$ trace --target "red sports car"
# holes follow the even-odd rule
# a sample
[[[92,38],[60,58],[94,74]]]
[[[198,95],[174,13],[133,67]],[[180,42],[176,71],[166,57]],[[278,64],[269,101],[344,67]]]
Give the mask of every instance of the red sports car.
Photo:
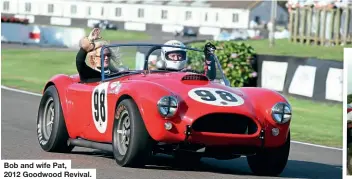
[[[231,159],[238,158],[243,155],[247,157],[248,164],[253,172],[258,175],[279,175],[284,169],[288,159],[290,148],[290,137],[291,107],[287,99],[277,92],[268,89],[252,87],[234,88],[229,85],[217,57],[214,52],[216,48],[208,42],[203,49],[186,48],[188,53],[199,53],[198,59],[213,69],[199,72],[193,69],[186,69],[181,71],[155,70],[150,70],[148,64],[150,55],[165,45],[157,44],[117,44],[109,45],[102,48],[119,49],[118,53],[124,54],[121,48],[126,47],[151,47],[144,60],[144,67],[140,70],[126,70],[107,75],[102,72],[101,78],[96,81],[85,83],[81,82],[78,75],[71,76],[62,74],[52,77],[45,85],[38,112],[37,125],[37,131],[39,143],[43,150],[50,152],[69,152],[76,146],[112,151],[117,164],[124,167],[142,167],[154,154],[161,153],[173,155],[176,161],[184,165],[195,164],[200,161],[201,157],[210,157],[218,159]],[[121,55],[129,64],[132,57]],[[131,52],[126,50],[126,55]]]

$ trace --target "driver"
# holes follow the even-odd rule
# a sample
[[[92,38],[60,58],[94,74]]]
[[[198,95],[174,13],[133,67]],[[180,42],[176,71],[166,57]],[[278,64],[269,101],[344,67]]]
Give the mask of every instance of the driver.
[[[101,75],[101,59],[100,55],[101,49],[103,45],[107,45],[109,43],[106,41],[95,41],[102,38],[100,36],[100,31],[98,28],[94,28],[90,33],[88,37],[85,37],[81,39],[79,44],[80,48],[76,56],[76,65],[78,73],[79,73],[80,79],[82,82],[86,82],[90,80],[91,79],[100,79]],[[108,67],[110,63],[111,57],[111,50],[107,48],[104,48],[104,73],[106,74],[110,74],[111,72],[109,68]],[[86,58],[88,58],[88,65],[86,62]]]
[[[162,69],[170,71],[187,71],[197,73],[201,73],[205,74],[209,69],[207,61],[204,62],[204,70],[200,71],[201,72],[186,68],[188,61],[187,53],[187,49],[185,49],[186,46],[181,42],[177,40],[170,40],[163,44],[166,45],[178,46],[182,48],[168,47],[162,47],[161,50],[161,54],[160,58],[161,58],[157,63],[156,65],[159,70]]]
[[[186,53],[187,55],[187,51],[186,49],[171,47],[162,47],[161,50],[161,58],[159,62],[160,63],[158,67],[160,69],[162,68],[171,71],[179,71],[185,69],[188,59]],[[169,45],[182,47],[186,47],[182,42],[175,40],[169,40],[171,41],[167,41],[164,45]]]
[[[160,60],[156,62],[156,66],[159,70],[178,71],[196,73],[203,74],[210,78],[210,79],[214,79],[216,76],[216,68],[214,62],[211,61],[213,60],[204,59],[204,63],[203,70],[199,71],[191,69],[186,68],[186,67],[188,60],[186,47],[182,42],[175,40],[171,40],[164,43],[164,45],[168,45],[181,47],[182,48],[172,47],[162,47],[161,49],[161,53]],[[205,49],[213,49],[212,44],[209,43],[205,45]]]

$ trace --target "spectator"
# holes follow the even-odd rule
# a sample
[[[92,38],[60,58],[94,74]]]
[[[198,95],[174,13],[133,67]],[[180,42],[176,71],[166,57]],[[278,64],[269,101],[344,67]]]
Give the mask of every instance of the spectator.
[[[352,5],[352,1],[350,0],[335,0],[335,6],[338,8],[345,8],[351,5]]]

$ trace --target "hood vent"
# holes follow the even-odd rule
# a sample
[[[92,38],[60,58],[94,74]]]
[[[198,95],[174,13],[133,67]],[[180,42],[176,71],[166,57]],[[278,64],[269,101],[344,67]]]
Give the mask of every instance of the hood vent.
[[[188,74],[190,75],[186,75],[180,80],[184,81],[189,80],[206,81],[210,81],[209,80],[206,76],[197,74]]]

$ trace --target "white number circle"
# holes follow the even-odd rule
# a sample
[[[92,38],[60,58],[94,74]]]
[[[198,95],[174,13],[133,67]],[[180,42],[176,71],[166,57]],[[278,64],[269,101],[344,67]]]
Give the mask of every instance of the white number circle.
[[[105,132],[107,128],[108,116],[107,95],[109,83],[103,83],[95,87],[92,93],[91,103],[92,107],[92,118],[94,122],[96,128],[100,133],[104,133]]]
[[[197,88],[190,90],[188,93],[189,97],[199,102],[217,106],[239,106],[243,104],[244,104],[244,99],[238,95],[234,93],[222,89],[212,88]]]

